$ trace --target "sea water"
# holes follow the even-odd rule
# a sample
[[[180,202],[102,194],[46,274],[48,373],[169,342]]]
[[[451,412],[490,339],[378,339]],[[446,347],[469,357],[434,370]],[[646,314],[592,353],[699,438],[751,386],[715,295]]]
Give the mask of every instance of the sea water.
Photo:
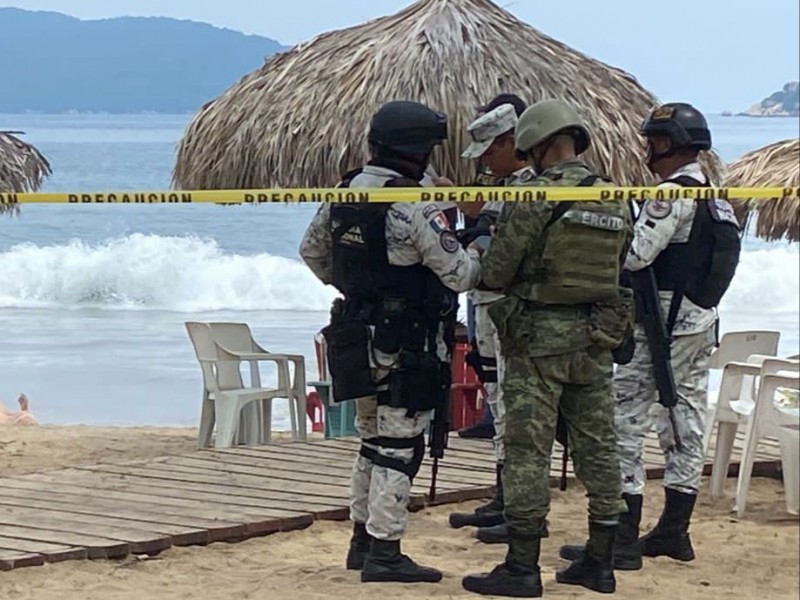
[[[303,232],[317,207],[309,205],[228,206],[198,205],[24,205],[18,218],[0,217],[0,329],[3,333],[0,367],[0,401],[13,406],[17,393],[26,392],[36,415],[43,423],[115,425],[194,425],[198,423],[202,385],[200,370],[185,330],[185,321],[247,321],[259,343],[271,351],[306,354],[308,379],[317,377],[312,337],[326,322],[334,290],[320,284],[298,258],[297,249]],[[44,191],[167,190],[177,145],[190,115],[0,115],[0,129],[23,130],[25,139],[37,145],[51,161],[54,172]],[[780,355],[797,353],[800,310],[798,244],[766,243],[749,237],[735,279],[720,308],[721,330],[772,329],[781,331]],[[798,136],[797,119],[710,118],[717,150],[726,161],[773,141]],[[275,407],[280,427],[288,427],[286,406]]]

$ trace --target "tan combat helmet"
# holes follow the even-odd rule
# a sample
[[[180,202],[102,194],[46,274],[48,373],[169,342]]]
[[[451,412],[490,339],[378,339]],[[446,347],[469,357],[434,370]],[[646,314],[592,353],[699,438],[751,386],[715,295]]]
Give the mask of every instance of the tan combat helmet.
[[[531,106],[520,116],[515,133],[515,139],[517,150],[527,154],[532,149],[557,134],[571,135],[575,140],[576,154],[580,155],[588,149],[591,143],[591,134],[574,108],[564,101],[555,99],[547,99],[538,102]]]

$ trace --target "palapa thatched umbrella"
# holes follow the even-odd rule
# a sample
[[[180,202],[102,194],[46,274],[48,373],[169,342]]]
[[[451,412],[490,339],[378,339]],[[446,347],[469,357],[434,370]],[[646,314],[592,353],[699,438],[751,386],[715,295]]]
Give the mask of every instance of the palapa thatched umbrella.
[[[46,158],[33,146],[15,137],[23,132],[0,131],[0,192],[32,192],[39,189],[44,179],[52,173],[50,165]],[[0,213],[15,210],[16,206],[0,204]]]
[[[727,187],[800,187],[800,139],[789,139],[774,143],[748,153],[735,162],[729,165],[729,174],[725,182]],[[753,199],[737,202],[735,207],[740,220],[748,225],[755,213],[756,216],[756,236],[769,241],[779,240],[784,237],[791,242],[800,241],[800,198],[787,198],[785,199]]]
[[[539,32],[488,0],[418,0],[398,13],[343,30],[327,33],[268,60],[262,68],[248,75],[215,100],[205,105],[191,122],[179,146],[172,182],[183,189],[223,189],[332,186],[345,171],[363,163],[367,155],[366,132],[371,116],[383,102],[395,99],[416,100],[449,114],[450,138],[433,159],[433,168],[462,184],[470,180],[475,166],[459,157],[468,140],[467,126],[476,116],[475,107],[501,92],[517,92],[529,102],[557,96],[574,104],[591,126],[595,142],[589,161],[620,184],[640,184],[653,181],[642,160],[643,147],[637,131],[645,115],[658,101],[629,74],[592,59]],[[708,162],[713,175],[718,176],[721,163],[714,154]]]

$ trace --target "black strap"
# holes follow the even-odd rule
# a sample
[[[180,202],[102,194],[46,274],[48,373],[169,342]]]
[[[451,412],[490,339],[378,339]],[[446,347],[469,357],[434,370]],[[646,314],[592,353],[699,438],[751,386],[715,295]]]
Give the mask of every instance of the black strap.
[[[671,337],[677,320],[677,316],[684,297],[686,288],[688,281],[688,269],[684,271],[683,276],[677,280],[670,303],[666,325],[667,329],[667,334]],[[695,201],[696,207],[695,214],[687,243],[686,255],[690,258],[696,255],[696,251],[700,246],[701,221],[700,210],[706,210],[705,205]],[[680,175],[663,181],[673,183],[686,187],[711,187],[708,182],[704,183],[688,175]]]
[[[563,201],[557,203],[549,220],[545,225],[544,230],[548,229],[549,227],[559,219],[571,208],[575,201]],[[611,181],[598,175],[590,174],[581,180],[575,187],[591,187],[598,179],[602,179],[606,181]]]
[[[424,455],[425,442],[423,433],[411,438],[395,438],[379,437],[379,447],[399,449],[413,449],[414,453],[410,463],[406,463],[400,459],[388,457],[384,455],[377,453],[373,461],[374,465],[380,466],[400,472],[408,476],[412,482],[419,471]]]

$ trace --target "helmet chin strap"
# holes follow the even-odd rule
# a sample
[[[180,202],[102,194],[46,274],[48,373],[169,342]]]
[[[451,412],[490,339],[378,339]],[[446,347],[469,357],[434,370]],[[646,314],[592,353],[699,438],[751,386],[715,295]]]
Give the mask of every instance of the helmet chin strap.
[[[553,136],[532,149],[529,154],[532,161],[534,170],[537,176],[541,174],[544,170],[542,163],[542,161],[547,154],[554,141]],[[538,158],[535,151],[538,147],[541,151]]]

